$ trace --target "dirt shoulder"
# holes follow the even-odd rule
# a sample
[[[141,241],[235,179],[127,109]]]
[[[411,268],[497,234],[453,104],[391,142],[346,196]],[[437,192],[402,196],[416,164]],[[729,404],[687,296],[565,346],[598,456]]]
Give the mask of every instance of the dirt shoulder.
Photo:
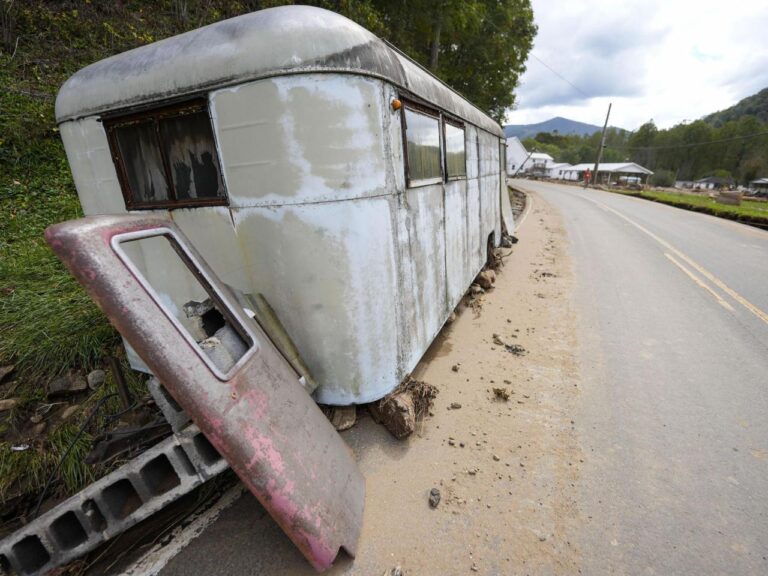
[[[377,575],[398,565],[409,575],[451,574],[576,573],[580,556],[573,543],[581,521],[575,501],[581,455],[571,416],[578,391],[574,313],[571,307],[571,271],[564,253],[566,238],[556,213],[536,197],[531,211],[518,234],[521,239],[506,258],[495,288],[482,297],[482,310],[465,309],[439,337],[413,375],[440,388],[432,413],[408,441],[396,441],[366,414],[343,436],[353,449],[367,481],[365,520],[356,561],[342,557],[329,574]],[[246,493],[164,567],[162,575],[195,573],[222,574],[313,574],[308,565],[250,495]],[[434,510],[427,502],[431,488],[438,488],[442,499]],[[492,388],[507,389],[509,400],[496,398]]]

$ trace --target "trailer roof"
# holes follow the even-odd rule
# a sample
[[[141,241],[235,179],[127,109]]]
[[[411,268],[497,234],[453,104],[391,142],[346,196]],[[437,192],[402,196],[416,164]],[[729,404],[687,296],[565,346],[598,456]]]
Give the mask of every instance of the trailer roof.
[[[398,50],[359,25],[340,15],[323,9],[304,6],[283,6],[242,15],[122,53],[87,66],[68,79],[59,92],[56,102],[56,118],[59,123],[78,118],[203,93],[223,87],[279,75],[318,72],[336,72],[365,75],[383,79],[445,110],[502,138],[505,134],[496,122]]]

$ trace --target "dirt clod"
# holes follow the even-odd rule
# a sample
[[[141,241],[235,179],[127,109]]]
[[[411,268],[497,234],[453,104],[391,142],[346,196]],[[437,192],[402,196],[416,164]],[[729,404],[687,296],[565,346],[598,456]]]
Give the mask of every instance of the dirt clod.
[[[453,365],[452,367],[452,371],[455,372],[459,372],[459,365]]]
[[[369,407],[372,415],[376,421],[384,425],[390,433],[398,439],[402,439],[407,437],[414,432],[416,424],[416,409],[414,399],[410,391],[404,391],[399,393],[388,396],[376,403],[372,403]]]
[[[494,398],[498,400],[508,401],[510,397],[510,393],[507,389],[502,387],[503,388],[493,388]]]
[[[516,356],[523,356],[527,354],[527,350],[522,346],[518,344],[505,344],[506,351]]]
[[[481,271],[476,278],[475,282],[481,287],[485,290],[491,289],[496,280],[496,275],[494,271],[489,269]]]

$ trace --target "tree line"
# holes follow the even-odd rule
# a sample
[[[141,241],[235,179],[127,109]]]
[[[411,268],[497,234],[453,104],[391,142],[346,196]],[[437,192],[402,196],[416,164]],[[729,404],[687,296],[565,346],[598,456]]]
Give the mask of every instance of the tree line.
[[[768,176],[768,125],[754,116],[742,116],[715,126],[703,120],[680,123],[668,129],[659,129],[652,119],[633,132],[609,127],[606,136],[606,147],[603,152],[602,162],[635,162],[655,172],[650,183],[667,187],[680,180],[689,181],[711,176],[731,177],[737,183],[744,185],[755,179]],[[600,132],[588,136],[562,135],[555,133],[542,133],[523,141],[527,149],[549,153],[556,161],[574,164],[595,161],[600,140]]]

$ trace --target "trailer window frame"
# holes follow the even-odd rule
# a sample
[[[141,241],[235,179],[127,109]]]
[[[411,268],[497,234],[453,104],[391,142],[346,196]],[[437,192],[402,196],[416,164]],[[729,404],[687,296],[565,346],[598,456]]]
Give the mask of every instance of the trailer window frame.
[[[408,100],[402,98],[401,128],[406,188],[414,188],[442,183],[445,177],[445,171],[443,157],[443,151],[444,145],[443,140],[442,119],[442,115],[439,110]],[[406,111],[414,112],[433,119],[437,121],[438,141],[438,152],[440,172],[439,176],[428,178],[412,178],[408,152],[407,122],[406,117]]]
[[[117,174],[126,207],[129,210],[171,209],[210,206],[229,206],[229,197],[225,182],[221,160],[207,98],[198,98],[192,100],[130,113],[116,114],[102,117],[102,122],[106,133],[111,155]],[[173,178],[168,151],[170,147],[169,142],[163,140],[161,133],[161,121],[205,113],[209,124],[213,153],[211,161],[217,171],[218,185],[215,196],[192,198],[180,198]],[[156,201],[143,200],[138,190],[133,190],[129,176],[126,160],[123,156],[118,139],[118,129],[146,123],[150,123],[153,127],[155,149],[161,159],[162,174],[167,188],[167,198]]]
[[[459,120],[444,114],[442,116],[442,129],[443,133],[442,138],[444,143],[442,152],[444,167],[445,182],[467,179],[467,155],[466,128],[465,123]],[[462,165],[463,173],[451,175],[448,162],[448,140],[446,130],[447,125],[462,131],[462,147],[463,161]]]

